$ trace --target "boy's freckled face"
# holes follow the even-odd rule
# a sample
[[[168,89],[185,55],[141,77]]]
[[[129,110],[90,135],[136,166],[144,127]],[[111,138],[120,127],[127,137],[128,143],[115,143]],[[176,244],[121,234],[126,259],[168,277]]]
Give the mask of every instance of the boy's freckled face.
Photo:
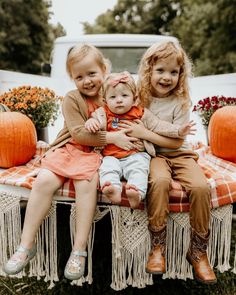
[[[123,83],[119,83],[116,87],[111,86],[107,86],[109,87],[106,93],[106,98],[105,96],[107,107],[108,105],[109,110],[115,114],[123,114],[127,112],[131,109],[134,104],[134,96],[131,90],[128,86]]]
[[[169,96],[172,90],[174,90],[178,83],[179,79],[180,70],[180,66],[177,62],[177,60],[175,56],[169,56],[168,58],[157,60],[158,61],[154,64],[153,69],[151,75],[151,80],[152,92],[153,96],[160,97],[164,97]]]
[[[71,74],[76,86],[80,92],[80,93],[86,95],[84,96],[92,97],[97,96],[100,90],[104,80],[105,70],[98,64],[94,58],[93,54],[90,53],[80,61],[75,63],[71,66]]]

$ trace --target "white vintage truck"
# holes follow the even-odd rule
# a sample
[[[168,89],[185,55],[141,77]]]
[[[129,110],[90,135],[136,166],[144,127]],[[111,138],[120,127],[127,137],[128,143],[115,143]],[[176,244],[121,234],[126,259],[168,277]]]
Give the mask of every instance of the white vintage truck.
[[[50,72],[50,76],[41,75],[43,76],[0,70],[0,94],[16,86],[25,85],[48,87],[52,89],[59,95],[65,95],[67,91],[71,90],[75,87],[73,83],[67,75],[65,66],[67,53],[72,46],[83,43],[89,43],[97,46],[112,63],[112,71],[120,71],[127,70],[135,75],[137,71],[139,61],[142,55],[147,48],[154,43],[163,40],[171,40],[178,42],[176,37],[155,35],[123,34],[95,34],[91,35],[83,35],[73,38],[66,36],[55,39],[54,48],[51,55]],[[236,96],[236,73],[230,74],[211,76],[196,77],[190,80],[191,96],[194,105],[200,99],[209,96],[217,95]],[[62,126],[63,122],[61,115],[53,127],[49,127],[49,141],[52,141]],[[192,117],[197,123],[197,130],[196,139],[205,142],[205,134],[198,117],[193,112]]]
[[[164,38],[176,39],[172,37],[165,37],[145,35],[85,35],[74,39],[63,37],[56,40],[52,55],[51,72],[50,77],[32,75],[7,71],[0,71],[0,93],[7,91],[11,88],[22,85],[49,87],[60,95],[75,87],[66,74],[65,63],[67,52],[74,45],[82,42],[91,43],[100,48],[113,64],[113,71],[127,70],[135,74],[142,53],[154,42]],[[113,206],[114,210],[102,205],[96,213],[95,221],[99,220],[108,213],[112,216],[112,252],[116,254],[112,256],[112,279],[111,288],[117,291],[124,289],[129,285],[140,288],[153,284],[152,278],[147,276],[144,265],[145,261],[144,256],[146,252],[149,239],[146,226],[146,215],[140,210],[136,210],[128,215],[126,208],[122,207],[117,210],[117,206]],[[21,229],[20,221],[21,217],[19,205],[22,200],[27,200],[29,195],[29,189],[22,187],[0,184],[1,213],[0,260],[0,275],[4,275],[1,269],[1,264],[6,261],[8,254],[8,248],[12,249],[17,245]],[[188,236],[188,213],[171,213],[169,220],[170,232],[175,234],[170,234],[168,256],[169,269],[164,278],[176,278],[181,279],[192,278],[191,270],[186,263],[185,254]],[[41,237],[39,235],[39,249],[46,249],[41,251],[37,263],[33,264],[31,271],[32,275],[37,277],[44,276],[45,281],[50,281],[50,289],[58,281],[57,266],[56,220],[56,203],[54,203],[49,215],[44,224]],[[221,273],[229,269],[229,263],[231,227],[232,218],[230,206],[212,210],[212,225],[211,256],[211,261],[218,261],[217,268]],[[223,75],[198,77],[191,79],[190,83],[192,100],[194,105],[199,99],[212,95],[236,96],[236,73]],[[89,244],[90,244],[88,275],[84,281],[92,283],[92,249],[95,230],[94,226]],[[193,112],[192,117],[197,123],[197,133],[194,138],[205,142],[205,134],[197,116]],[[49,138],[51,142],[63,124],[62,115],[57,121],[54,127],[49,127]],[[70,205],[68,198],[64,198],[64,206]],[[233,270],[236,274],[236,257]],[[71,225],[74,221],[72,209]],[[57,202],[62,203],[63,197]]]

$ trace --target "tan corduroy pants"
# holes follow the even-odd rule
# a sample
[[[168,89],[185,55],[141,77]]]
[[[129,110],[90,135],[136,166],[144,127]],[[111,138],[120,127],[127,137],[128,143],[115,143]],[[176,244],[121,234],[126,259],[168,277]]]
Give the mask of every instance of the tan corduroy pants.
[[[178,181],[186,191],[189,198],[190,206],[190,225],[196,232],[202,236],[206,236],[208,234],[210,213],[210,188],[207,182],[203,171],[197,163],[198,155],[191,151],[177,151],[179,152],[164,153],[151,160],[149,182],[149,187],[148,191],[147,202],[149,225],[150,230],[155,232],[158,231],[166,225],[169,211],[169,194],[171,179]]]

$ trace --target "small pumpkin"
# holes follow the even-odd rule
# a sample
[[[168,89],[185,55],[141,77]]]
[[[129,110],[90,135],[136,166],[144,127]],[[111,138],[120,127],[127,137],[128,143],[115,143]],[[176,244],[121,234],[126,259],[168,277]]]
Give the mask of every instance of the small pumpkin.
[[[0,112],[7,112],[11,110],[5,105],[0,103]]]
[[[229,161],[236,163],[236,110],[236,106],[226,106],[217,110],[212,116],[209,123],[208,132],[209,140],[212,153],[216,156]]]
[[[4,168],[8,168],[24,164],[30,160],[34,155],[36,151],[36,130],[34,125],[32,121],[25,115],[19,112],[0,112],[0,167]]]

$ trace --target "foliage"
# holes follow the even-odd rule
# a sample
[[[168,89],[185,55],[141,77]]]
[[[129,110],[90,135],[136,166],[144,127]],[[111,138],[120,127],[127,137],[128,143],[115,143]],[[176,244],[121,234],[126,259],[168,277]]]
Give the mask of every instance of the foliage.
[[[236,14],[235,12],[236,0],[166,0],[145,0],[141,1],[131,0],[118,0],[118,3],[111,9],[97,17],[94,25],[90,25],[88,22],[83,23],[85,33],[130,33],[151,34],[172,35],[177,37],[189,55],[192,59],[195,66],[194,75],[206,75],[236,72]]]
[[[30,0],[26,1],[16,0],[0,0],[0,17],[1,21],[0,32],[0,68],[4,70],[11,70],[35,74],[39,74],[41,70],[41,63],[49,60],[49,59],[55,37],[63,35],[64,31],[60,25],[54,27],[48,23],[50,16],[49,9],[52,3],[48,0]]]
[[[235,12],[236,0],[200,0],[196,1],[190,0],[181,0],[180,10],[175,19],[173,19],[169,25],[170,33],[178,37],[182,44],[194,61],[195,67],[195,75],[206,75],[226,73],[236,72],[236,41],[235,37],[236,31],[236,16]]]
[[[36,128],[39,129],[48,126],[48,124],[53,124],[57,117],[59,113],[59,102],[62,98],[56,95],[55,95],[54,91],[47,88],[36,87],[26,86],[21,86],[17,88],[14,88],[8,92],[6,92],[0,96],[0,102],[7,106],[12,111],[20,112],[28,116],[33,122]]]
[[[214,96],[212,97],[207,97],[200,100],[198,102],[193,108],[193,112],[197,112],[199,115],[202,121],[202,123],[204,126],[208,126],[209,124],[210,119],[212,115],[216,110],[228,105],[230,106],[235,105],[236,105],[236,98],[232,97],[218,96]]]
[[[97,17],[94,27],[87,22],[83,23],[85,32],[94,34],[95,33],[126,33],[159,34],[168,34],[166,24],[167,26],[168,22],[176,16],[176,10],[173,4],[176,2],[172,0],[164,1],[155,0],[153,1],[147,0],[143,1],[129,0],[125,1],[119,0],[118,1],[114,8]]]

